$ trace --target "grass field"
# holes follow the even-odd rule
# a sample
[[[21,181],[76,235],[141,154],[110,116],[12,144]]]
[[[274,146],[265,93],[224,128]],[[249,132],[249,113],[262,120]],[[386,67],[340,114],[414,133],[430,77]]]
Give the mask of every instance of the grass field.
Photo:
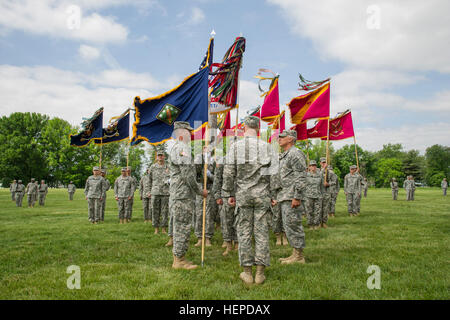
[[[80,189],[76,192],[74,201],[69,202],[66,191],[50,189],[45,207],[28,208],[24,199],[24,208],[16,208],[7,189],[0,189],[0,299],[302,299],[450,299],[450,196],[443,197],[440,190],[418,188],[416,192],[416,201],[406,203],[404,190],[400,191],[399,200],[394,202],[388,189],[369,189],[368,198],[362,199],[361,217],[347,217],[343,192],[339,196],[335,218],[329,221],[330,228],[317,231],[306,230],[306,265],[281,265],[277,259],[291,254],[290,247],[276,247],[274,235],[271,234],[271,266],[266,270],[267,281],[261,286],[244,286],[239,278],[240,269],[236,250],[226,258],[222,256],[220,231],[215,233],[212,248],[206,248],[205,266],[193,271],[173,270],[171,249],[164,247],[168,236],[153,234],[154,229],[143,221],[141,201],[135,201],[132,224],[118,225],[116,205],[110,190],[104,224],[94,225],[87,222],[87,204]],[[65,272],[69,265],[78,265],[81,269],[81,290],[69,290],[65,284],[70,275]],[[366,283],[368,277],[367,268],[371,265],[378,265],[381,271],[381,289],[368,290]],[[192,236],[187,258],[199,264],[201,249],[193,247],[196,238]]]

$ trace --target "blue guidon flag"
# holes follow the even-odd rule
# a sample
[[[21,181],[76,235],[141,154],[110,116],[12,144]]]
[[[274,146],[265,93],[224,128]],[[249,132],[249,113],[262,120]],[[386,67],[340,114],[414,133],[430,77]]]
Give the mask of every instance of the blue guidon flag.
[[[128,139],[129,137],[130,110],[130,108],[121,115],[117,117],[113,117],[110,121],[110,124],[105,128],[103,128],[103,134],[101,139],[96,139],[94,142],[99,145],[108,143],[117,142]]]
[[[131,145],[135,145],[143,141],[155,145],[163,143],[172,138],[173,124],[176,121],[187,121],[194,129],[199,130],[207,124],[208,118],[208,84],[210,53],[212,51],[211,40],[206,59],[207,63],[202,63],[203,67],[197,72],[187,77],[183,82],[173,89],[156,97],[141,100],[140,97],[135,97],[134,103],[135,109],[135,121],[133,124],[133,134],[131,138]]]
[[[87,119],[83,119],[83,121],[81,125],[82,129],[80,133],[76,135],[70,135],[70,145],[72,146],[83,147],[89,144],[93,140],[100,139],[102,138],[103,120],[103,107],[96,111],[92,117]]]

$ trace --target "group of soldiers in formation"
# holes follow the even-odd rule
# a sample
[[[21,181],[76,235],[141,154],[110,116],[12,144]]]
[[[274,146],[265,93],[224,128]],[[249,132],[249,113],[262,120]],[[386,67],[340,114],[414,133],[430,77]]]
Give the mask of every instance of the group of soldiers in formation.
[[[290,256],[280,259],[281,264],[306,263],[303,251],[305,247],[305,235],[302,224],[302,217],[306,216],[309,230],[327,229],[328,217],[334,217],[336,200],[340,189],[339,179],[325,158],[320,158],[320,166],[312,159],[307,166],[305,154],[295,146],[297,134],[295,130],[285,130],[279,134],[279,144],[283,152],[278,155],[270,144],[258,138],[259,118],[250,116],[244,120],[244,137],[230,144],[225,157],[212,156],[206,147],[202,153],[193,158],[191,152],[191,134],[193,129],[188,122],[174,122],[175,143],[169,153],[169,161],[165,162],[165,151],[157,151],[156,162],[149,167],[138,185],[129,167],[121,168],[121,174],[114,182],[114,195],[117,202],[119,224],[131,222],[134,194],[138,187],[143,206],[144,222],[153,224],[156,233],[168,233],[169,239],[165,246],[173,246],[173,268],[192,270],[198,266],[186,259],[192,227],[197,238],[196,248],[202,245],[203,225],[203,210],[205,210],[205,246],[210,248],[216,225],[220,226],[223,240],[224,256],[237,249],[240,265],[244,268],[239,278],[246,284],[265,282],[264,269],[270,265],[269,228],[276,234],[276,245],[289,245],[294,249]],[[89,221],[94,224],[104,221],[106,198],[110,185],[104,169],[93,167],[93,175],[86,180],[85,194],[89,210]],[[348,212],[351,217],[360,215],[360,203],[362,195],[367,196],[368,181],[359,174],[357,166],[352,165],[344,180],[344,191],[346,196]],[[44,204],[48,188],[43,180],[39,186],[33,179],[25,188],[20,180],[11,186],[11,192],[20,207],[24,191],[28,194],[29,207],[33,205],[39,191],[40,205]],[[404,184],[408,200],[414,200],[414,181],[410,175]],[[393,199],[397,200],[398,184],[393,177],[391,184]],[[71,181],[68,186],[69,199],[73,200],[75,186]],[[448,184],[445,178],[442,184],[445,196]],[[253,266],[257,267],[253,278]]]
[[[15,180],[11,183],[10,188],[11,196],[13,201],[15,201],[18,207],[22,207],[23,198],[26,193],[27,195],[28,207],[30,208],[34,207],[36,202],[39,197],[39,205],[44,207],[46,198],[48,191],[48,186],[43,179],[40,184],[32,177],[31,182],[29,182],[26,187],[25,187],[21,180]]]

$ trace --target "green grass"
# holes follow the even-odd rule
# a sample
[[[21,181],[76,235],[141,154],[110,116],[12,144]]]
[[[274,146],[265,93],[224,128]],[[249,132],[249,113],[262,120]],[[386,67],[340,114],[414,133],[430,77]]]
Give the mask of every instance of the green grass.
[[[450,196],[442,197],[440,189],[424,189],[418,188],[415,202],[406,202],[404,191],[399,194],[399,200],[394,202],[388,189],[369,189],[368,199],[362,199],[361,217],[347,217],[343,192],[339,195],[335,219],[329,221],[330,228],[317,231],[306,230],[306,265],[281,265],[277,259],[291,254],[290,247],[275,247],[275,238],[271,232],[271,266],[266,269],[267,281],[261,286],[244,286],[239,278],[240,269],[236,252],[223,258],[220,232],[215,233],[212,248],[206,248],[205,266],[193,271],[173,270],[171,249],[164,247],[168,236],[154,235],[152,226],[143,223],[142,205],[139,199],[135,201],[132,224],[118,225],[116,205],[110,190],[104,224],[92,225],[87,222],[87,204],[80,189],[76,192],[74,202],[69,202],[65,190],[50,190],[45,207],[26,208],[26,198],[23,208],[16,208],[7,189],[0,190],[0,299],[450,299]],[[65,270],[71,265],[78,265],[81,269],[81,290],[69,290],[66,286],[68,275]],[[369,290],[365,284],[369,276],[366,272],[369,265],[378,265],[381,270],[381,290]],[[200,264],[201,249],[193,247],[196,238],[192,236],[187,258]]]

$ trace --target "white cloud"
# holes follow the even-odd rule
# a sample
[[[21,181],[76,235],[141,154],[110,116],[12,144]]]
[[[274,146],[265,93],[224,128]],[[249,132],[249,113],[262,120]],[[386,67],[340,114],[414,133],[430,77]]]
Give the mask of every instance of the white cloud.
[[[199,8],[198,7],[194,7],[191,12],[191,14],[188,24],[195,25],[196,25],[204,21],[205,17],[205,15],[203,11]]]
[[[80,57],[86,60],[95,60],[100,57],[100,50],[94,47],[93,47],[86,45],[81,45],[78,51]]]
[[[448,14],[450,10],[450,2],[446,0],[435,0],[425,1],[419,0],[399,1],[377,0],[350,0],[344,1],[324,0],[308,1],[286,0],[267,0],[271,3],[279,6],[289,22],[293,32],[311,40],[319,54],[326,59],[330,58],[339,60],[350,65],[367,68],[392,68],[404,70],[436,71],[450,73],[450,25],[448,21]],[[379,29],[367,27],[373,20],[375,13],[367,10],[372,5],[379,9],[380,19]]]

